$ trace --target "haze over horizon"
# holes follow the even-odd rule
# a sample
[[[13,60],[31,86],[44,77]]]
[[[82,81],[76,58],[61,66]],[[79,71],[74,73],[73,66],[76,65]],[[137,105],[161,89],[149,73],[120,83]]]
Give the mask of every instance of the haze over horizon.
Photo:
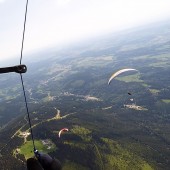
[[[170,2],[167,0],[162,1],[158,0],[157,1],[149,0],[127,0],[129,1],[117,0],[95,0],[92,2],[89,0],[84,1],[72,0],[52,0],[48,1],[42,0],[37,0],[35,1],[29,1],[28,6],[27,20],[26,27],[24,47],[24,54],[44,48],[51,47],[55,45],[62,45],[97,36],[111,32],[119,31],[163,20],[170,19]],[[18,0],[0,0],[0,35],[1,39],[0,44],[1,48],[0,53],[0,60],[5,60],[12,57],[20,56],[21,43],[24,20],[24,16],[26,0],[22,2]]]

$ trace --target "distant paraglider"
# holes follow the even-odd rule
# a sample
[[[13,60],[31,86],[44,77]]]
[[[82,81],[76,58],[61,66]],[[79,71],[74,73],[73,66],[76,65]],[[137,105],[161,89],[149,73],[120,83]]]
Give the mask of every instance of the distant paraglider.
[[[126,69],[122,69],[118,71],[113,74],[112,75],[109,80],[108,83],[108,85],[111,83],[112,79],[119,75],[119,74],[129,71],[138,71],[138,70],[130,68]]]
[[[69,131],[68,128],[64,128],[60,130],[58,134],[59,138],[60,138],[62,132]]]

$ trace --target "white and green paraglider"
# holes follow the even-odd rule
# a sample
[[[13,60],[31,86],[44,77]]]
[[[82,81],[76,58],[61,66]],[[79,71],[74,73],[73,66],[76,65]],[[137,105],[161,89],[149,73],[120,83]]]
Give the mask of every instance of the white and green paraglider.
[[[109,80],[108,82],[108,86],[111,82],[112,80],[113,79],[120,74],[128,71],[138,71],[138,70],[130,68],[126,68],[128,69],[122,69],[118,71],[113,74],[112,75]]]

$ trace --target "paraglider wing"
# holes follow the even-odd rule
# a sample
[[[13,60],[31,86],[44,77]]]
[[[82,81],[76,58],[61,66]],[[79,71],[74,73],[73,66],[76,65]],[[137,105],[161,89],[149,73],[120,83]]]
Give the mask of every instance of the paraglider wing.
[[[60,130],[58,134],[59,138],[60,138],[62,132],[64,131],[68,131],[68,128],[64,128]]]
[[[129,92],[128,93],[129,95],[133,95]]]
[[[118,71],[113,74],[112,75],[110,78],[108,82],[108,86],[109,85],[113,78],[114,78],[120,74],[128,71],[138,71],[138,70],[130,68],[126,69],[122,69]]]

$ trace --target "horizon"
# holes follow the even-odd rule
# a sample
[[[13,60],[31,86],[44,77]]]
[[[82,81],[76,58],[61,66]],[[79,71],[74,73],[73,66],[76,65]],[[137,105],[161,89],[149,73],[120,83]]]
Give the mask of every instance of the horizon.
[[[116,32],[129,29],[130,28],[139,27],[147,24],[170,19],[170,3],[168,0],[160,1],[146,0],[140,1],[133,0],[125,1],[121,0],[117,1],[108,0],[104,1],[100,0],[78,2],[78,0],[52,0],[47,2],[44,0],[34,2],[29,1],[28,6],[27,21],[26,25],[24,47],[24,53],[36,51],[54,46],[63,46],[72,43],[106,34],[112,32]],[[0,54],[0,60],[3,60],[7,58],[12,58],[20,55],[22,33],[23,29],[25,8],[25,2],[17,0],[12,1],[8,0],[0,0],[0,21],[1,27],[0,32],[0,36],[3,41],[0,42],[1,49]]]
[[[88,43],[89,43],[94,40],[95,41],[97,40],[95,39],[100,39],[104,37],[111,36],[109,35],[116,36],[119,34],[125,33],[130,31],[138,31],[142,29],[145,29],[151,26],[152,27],[156,24],[162,25],[163,24],[170,23],[170,22],[169,18],[168,20],[157,21],[152,23],[145,24],[141,26],[139,26],[128,28],[124,30],[110,32],[96,36],[79,39],[68,43],[62,44],[58,45],[60,44],[55,45],[55,44],[51,46],[48,46],[33,50],[25,52],[23,49],[23,60],[29,61],[27,60],[30,60],[26,57],[30,56],[34,56],[39,54],[40,53],[45,52],[49,53],[53,52],[57,52],[63,50],[77,46],[77,44],[82,45]],[[8,63],[13,64],[14,62],[14,64],[18,62],[19,65],[20,55],[13,55],[6,58],[0,58],[1,64],[0,62],[0,67],[4,66],[4,64]],[[19,52],[20,54],[20,51]]]

